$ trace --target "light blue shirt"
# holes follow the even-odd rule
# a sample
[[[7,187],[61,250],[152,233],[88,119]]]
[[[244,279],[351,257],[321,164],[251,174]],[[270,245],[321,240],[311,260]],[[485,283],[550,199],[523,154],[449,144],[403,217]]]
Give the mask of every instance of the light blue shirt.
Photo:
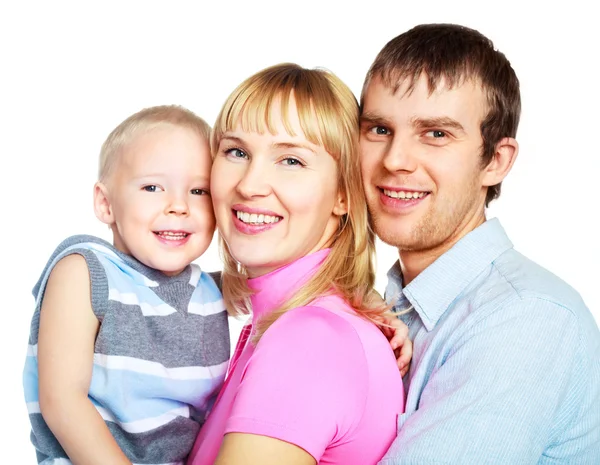
[[[412,306],[413,310],[401,317],[409,325],[414,352],[410,370],[404,381],[407,394],[406,411],[398,420],[398,436],[380,465],[477,464],[543,464],[600,465],[600,333],[593,317],[576,291],[554,275],[515,251],[498,220],[492,219],[471,232],[420,274],[403,289],[399,263],[390,270],[386,298],[398,311]]]

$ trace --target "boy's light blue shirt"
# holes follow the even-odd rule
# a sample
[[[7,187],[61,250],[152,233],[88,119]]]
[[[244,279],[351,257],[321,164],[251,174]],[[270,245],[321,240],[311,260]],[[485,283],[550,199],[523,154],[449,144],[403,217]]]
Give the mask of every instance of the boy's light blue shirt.
[[[516,252],[498,220],[492,219],[468,234],[404,288],[398,263],[390,270],[386,298],[398,311],[413,305],[414,310],[401,317],[408,324],[415,349],[410,371],[404,380],[407,394],[406,411],[398,420],[398,436],[380,465],[497,464],[507,465],[524,464],[600,464],[600,333],[593,317],[576,291],[551,273]]]

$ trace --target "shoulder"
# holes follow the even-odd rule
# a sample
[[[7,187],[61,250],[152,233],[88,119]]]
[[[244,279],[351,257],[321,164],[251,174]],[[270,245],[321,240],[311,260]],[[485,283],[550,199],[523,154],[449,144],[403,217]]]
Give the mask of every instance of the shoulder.
[[[81,234],[71,236],[60,242],[52,254],[51,259],[70,251],[75,250],[79,251],[84,250],[97,250],[101,251],[105,249],[108,253],[116,251],[113,245],[103,239],[90,235]]]
[[[540,330],[560,323],[565,330],[565,338],[569,328],[573,328],[586,343],[595,340],[596,344],[600,344],[600,338],[598,327],[592,314],[577,291],[562,279],[543,267],[516,251],[512,250],[493,264],[495,270],[512,290],[513,298],[507,300],[504,308],[523,319],[536,318],[540,320]]]
[[[53,289],[58,285],[72,289],[83,286],[89,295],[91,293],[95,308],[104,309],[104,302],[108,297],[107,275],[106,270],[98,256],[97,246],[108,254],[112,253],[113,246],[101,239],[87,235],[72,236],[61,242],[50,258],[33,289],[33,294],[36,299],[36,307],[41,304],[48,290]]]
[[[472,324],[478,324],[486,320],[495,319],[507,321],[511,320],[520,322],[535,321],[542,328],[552,325],[559,321],[567,325],[577,326],[581,324],[589,327],[593,322],[593,316],[578,293],[564,281],[552,273],[511,248],[495,259],[487,269],[473,282],[466,288],[452,306],[465,319]]]
[[[518,300],[527,301],[531,299],[543,300],[577,313],[586,307],[579,293],[563,280],[545,268],[511,248],[492,263],[493,272],[497,274],[500,281],[510,288]]]
[[[309,340],[315,343],[325,344],[329,341],[360,343],[360,338],[358,334],[355,322],[318,304],[299,307],[290,310],[281,316],[269,329],[263,337],[286,337],[292,334],[301,334],[309,337]]]
[[[57,264],[64,261],[66,257],[73,255],[78,255],[86,259],[82,262],[77,259],[69,259],[66,263],[80,262],[80,267],[84,265],[86,260],[88,262],[88,267],[94,267],[95,263],[89,263],[96,258],[96,248],[101,251],[104,250],[108,253],[112,253],[114,247],[110,244],[102,239],[89,235],[75,235],[69,237],[61,242],[55,249],[45,265],[42,277],[52,271]],[[60,268],[69,268],[76,265],[66,265],[63,263]]]
[[[515,361],[528,359],[541,361],[545,356],[548,363],[556,363],[560,358],[565,365],[590,359],[592,353],[600,352],[600,333],[593,316],[577,292],[554,274],[516,252],[512,251],[510,257],[502,257],[494,262],[489,274],[461,297],[455,304],[461,308],[454,319],[455,328],[449,338],[459,342],[455,346],[478,344],[482,350],[494,348]],[[559,355],[553,351],[558,347],[563,347]]]
[[[72,254],[61,258],[51,270],[49,274],[47,282],[43,295],[43,301],[50,299],[55,302],[60,302],[71,303],[72,300],[88,302],[91,296],[89,271],[86,260],[83,256],[76,254]]]
[[[255,355],[259,356],[268,352],[270,356],[287,360],[294,359],[300,365],[312,371],[320,367],[330,371],[334,367],[342,371],[347,369],[346,365],[348,360],[353,360],[352,371],[366,369],[366,359],[362,342],[353,325],[349,321],[325,308],[318,306],[309,305],[295,308],[288,311],[269,327],[256,346]]]
[[[369,381],[369,369],[363,346],[359,337],[351,324],[341,317],[319,306],[303,306],[288,311],[267,329],[255,348],[246,369],[261,374],[253,379],[258,383],[274,383],[273,377],[277,378],[276,385],[281,385],[286,392],[295,393],[294,397],[303,398],[311,392],[311,402],[337,399],[341,402],[340,392],[344,391],[345,398],[361,403],[367,394]]]
[[[74,283],[83,281],[89,283],[89,269],[88,262],[85,255],[81,253],[77,249],[63,254],[58,254],[53,263],[48,266],[48,287],[52,283],[63,280]]]

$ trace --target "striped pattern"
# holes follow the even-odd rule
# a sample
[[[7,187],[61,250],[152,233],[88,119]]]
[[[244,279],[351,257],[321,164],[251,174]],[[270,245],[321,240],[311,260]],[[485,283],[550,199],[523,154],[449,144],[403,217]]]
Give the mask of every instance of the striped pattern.
[[[24,392],[32,427],[32,441],[37,450],[39,463],[56,465],[70,463],[62,449],[44,422],[39,409],[37,368],[37,343],[40,307],[46,283],[52,269],[59,260],[76,252],[86,259],[92,283],[92,307],[101,324],[96,343],[89,397],[123,450],[132,462],[157,465],[183,463],[211,404],[222,385],[227,368],[230,348],[226,312],[220,292],[210,276],[193,264],[176,277],[168,277],[119,252],[106,242],[90,236],[75,236],[64,241],[51,257],[34,291],[36,302],[24,372]]]
[[[399,310],[414,307],[413,311],[401,316],[409,327],[414,350],[410,371],[404,383],[407,388],[406,412],[398,419],[398,437],[383,460],[382,465],[479,464],[600,465],[600,333],[592,315],[578,294],[560,279],[516,252],[498,220],[490,220],[466,236],[404,288],[398,262],[390,271],[386,297]]]

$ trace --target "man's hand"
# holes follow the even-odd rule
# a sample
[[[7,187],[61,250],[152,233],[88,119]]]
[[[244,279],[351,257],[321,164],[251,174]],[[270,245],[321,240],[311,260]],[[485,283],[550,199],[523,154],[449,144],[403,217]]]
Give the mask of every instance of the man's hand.
[[[397,359],[397,364],[401,374],[403,377],[408,371],[413,351],[413,346],[412,342],[408,337],[408,327],[398,318],[392,316],[390,317],[384,317],[380,323],[380,327],[382,331],[387,338],[392,348]]]

